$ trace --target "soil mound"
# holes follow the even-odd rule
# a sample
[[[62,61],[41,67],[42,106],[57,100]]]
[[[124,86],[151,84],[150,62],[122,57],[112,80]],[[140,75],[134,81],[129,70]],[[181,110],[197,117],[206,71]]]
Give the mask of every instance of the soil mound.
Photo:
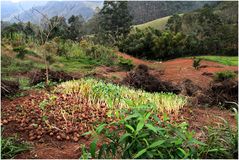
[[[73,77],[66,73],[61,71],[53,71],[49,70],[49,80],[56,82],[61,82],[71,80],[73,79]],[[30,83],[31,85],[35,85],[41,82],[45,82],[46,80],[45,70],[43,68],[42,70],[34,71],[29,73]]]
[[[180,87],[181,85],[181,94],[187,96],[192,96],[197,92],[202,90],[202,88],[195,84],[189,79],[185,79],[181,84]]]
[[[123,79],[122,83],[133,87],[137,89],[142,89],[149,92],[159,92],[163,91],[164,92],[168,92],[179,93],[180,91],[179,87],[175,86],[170,82],[165,82],[160,80],[149,74],[149,70],[148,66],[144,65],[145,64],[141,64],[139,65],[127,74],[127,76]]]
[[[225,104],[226,101],[235,102],[239,101],[238,100],[238,82],[237,80],[229,79],[222,81],[215,81],[211,82],[210,87],[207,89],[203,89],[200,87],[194,84],[191,80],[187,79],[182,82],[180,86],[181,88],[181,94],[185,96],[188,96],[189,104],[189,105],[194,106],[201,106],[199,105],[206,106],[204,105],[214,106],[220,104]]]
[[[212,82],[208,91],[213,99],[212,103],[214,104],[218,104],[220,103],[224,104],[226,102],[224,101],[236,102],[237,104],[238,100],[238,80],[236,79],[226,79],[226,80],[219,82],[221,81],[214,81]]]
[[[1,96],[4,97],[8,95],[15,94],[19,89],[19,83],[12,81],[1,80]]]

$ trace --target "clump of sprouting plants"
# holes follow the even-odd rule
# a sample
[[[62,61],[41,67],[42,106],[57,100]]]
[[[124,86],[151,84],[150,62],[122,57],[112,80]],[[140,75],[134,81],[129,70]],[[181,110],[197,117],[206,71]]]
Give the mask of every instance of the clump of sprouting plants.
[[[156,105],[157,112],[161,113],[166,112],[170,113],[172,112],[177,113],[179,109],[183,107],[187,102],[186,97],[176,95],[172,93],[152,93],[146,92],[142,90],[137,90],[129,88],[125,86],[121,86],[109,83],[106,83],[101,80],[89,79],[82,79],[78,80],[70,81],[60,84],[55,91],[58,92],[69,95],[69,94],[73,94],[79,97],[87,100],[87,102],[93,106],[98,107],[103,103],[106,103],[109,109],[131,109],[135,106],[152,103]]]

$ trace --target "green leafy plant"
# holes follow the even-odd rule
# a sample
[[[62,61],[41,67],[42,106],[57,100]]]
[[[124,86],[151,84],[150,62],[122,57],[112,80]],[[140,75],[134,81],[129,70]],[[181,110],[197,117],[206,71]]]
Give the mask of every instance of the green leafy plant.
[[[46,88],[46,83],[45,82],[41,82],[39,83],[34,86],[33,87],[33,88],[42,89]],[[49,83],[47,87],[50,87],[58,85],[57,84],[57,82],[55,82],[49,81]]]
[[[132,60],[128,59],[124,59],[123,57],[119,57],[119,63],[118,61],[119,66],[125,70],[129,71],[130,70],[134,67],[133,62],[132,64]]]
[[[92,43],[85,41],[84,40],[84,44],[82,41],[81,45],[83,49],[84,53],[85,51],[85,56],[89,57],[98,61],[99,64],[102,64],[108,66],[114,65],[114,60],[118,59],[117,58],[116,54],[114,53],[112,49],[105,47],[101,45],[95,45]]]
[[[164,159],[171,158],[169,159],[177,158],[175,159],[190,158],[196,158],[200,155],[197,152],[197,147],[202,146],[207,145],[193,138],[194,132],[187,130],[188,124],[184,122],[177,124],[178,123],[173,124],[169,123],[168,118],[165,114],[161,121],[157,115],[153,112],[146,112],[149,110],[140,108],[141,109],[128,112],[120,114],[120,120],[109,124],[102,124],[98,126],[95,130],[90,133],[86,133],[84,134],[92,134],[94,138],[88,150],[92,158],[107,158],[138,159],[136,158],[144,159],[151,158]],[[103,142],[98,151],[96,147],[99,139],[99,134]],[[124,116],[126,118],[121,118]]]
[[[206,146],[204,146],[201,148],[202,152],[202,157],[205,158],[212,159],[210,158],[221,159],[234,159],[238,158],[238,129],[232,128],[228,121],[220,117],[217,118],[220,118],[222,120],[222,124],[220,126],[212,128],[213,127],[206,127],[206,131],[208,136],[205,143],[208,145]],[[234,107],[235,117],[238,124],[238,113],[236,109]]]
[[[16,139],[16,137],[9,137],[5,138],[1,137],[1,158],[4,159],[8,159],[13,158],[18,154],[28,150],[31,148],[30,145],[24,142],[21,142]]]
[[[214,75],[215,80],[219,81],[223,81],[229,79],[233,79],[238,75],[231,71],[221,71],[223,72],[219,72],[215,73],[215,77]]]
[[[35,56],[36,57],[41,57],[34,52],[26,49],[25,50],[25,46],[21,46],[13,48],[13,52],[14,51],[19,53],[15,56],[20,59],[24,59],[24,58],[26,54]]]
[[[200,58],[194,58],[193,61],[193,66],[196,70],[199,69],[201,60]]]

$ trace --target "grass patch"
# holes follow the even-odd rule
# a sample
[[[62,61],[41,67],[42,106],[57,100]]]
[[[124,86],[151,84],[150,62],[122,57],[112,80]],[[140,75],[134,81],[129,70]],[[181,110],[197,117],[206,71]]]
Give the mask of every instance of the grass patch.
[[[35,62],[34,62],[31,60],[19,60],[3,55],[1,55],[1,70],[2,74],[8,74],[20,72],[29,72],[30,70],[39,68],[40,69],[44,68],[44,64],[39,63]]]
[[[222,71],[224,72],[219,72],[215,73],[215,79],[219,81],[223,81],[229,79],[233,79],[238,75],[231,71]]]
[[[238,66],[238,56],[197,56],[197,57],[205,60],[217,62],[225,65],[232,66]]]
[[[67,58],[63,57],[57,57],[56,60],[57,63],[52,64],[52,66],[51,66],[54,70],[68,72],[86,72],[91,70],[100,64],[95,60],[85,57],[71,57]]]
[[[3,159],[7,159],[14,158],[17,154],[21,153],[30,149],[30,145],[24,142],[20,142],[15,138],[17,137],[11,137],[5,138],[1,137],[1,158]]]

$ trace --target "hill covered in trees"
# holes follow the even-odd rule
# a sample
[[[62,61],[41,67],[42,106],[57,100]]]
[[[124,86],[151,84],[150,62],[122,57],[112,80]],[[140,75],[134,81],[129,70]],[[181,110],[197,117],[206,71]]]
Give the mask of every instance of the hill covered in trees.
[[[237,17],[238,17],[237,10],[238,6],[237,2],[220,2],[213,6],[207,5],[200,9],[198,9],[192,12],[186,13],[181,16],[177,14],[174,15],[169,18],[166,24],[162,24],[159,18],[159,23],[155,22],[156,23],[146,23],[143,30],[136,30],[129,35],[120,44],[120,50],[132,55],[152,59],[168,59],[182,56],[195,55],[215,54],[220,55],[237,55],[237,35],[238,26]],[[146,29],[147,25],[154,28],[147,28]]]
[[[217,3],[218,2],[202,1],[172,1],[174,2],[166,1],[129,1],[128,3],[129,11],[133,18],[133,23],[135,24],[139,24],[154,20],[159,18],[181,13],[192,11],[199,8],[203,7],[205,4],[212,5]]]

